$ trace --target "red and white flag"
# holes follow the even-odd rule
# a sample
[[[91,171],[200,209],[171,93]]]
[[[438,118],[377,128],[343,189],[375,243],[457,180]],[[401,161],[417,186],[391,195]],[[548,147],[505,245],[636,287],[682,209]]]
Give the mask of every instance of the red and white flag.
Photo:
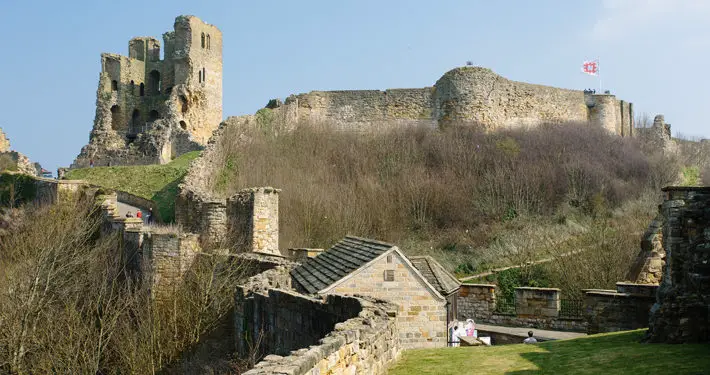
[[[590,75],[597,76],[599,72],[599,64],[598,60],[593,60],[595,61],[584,61],[582,68],[582,72]]]

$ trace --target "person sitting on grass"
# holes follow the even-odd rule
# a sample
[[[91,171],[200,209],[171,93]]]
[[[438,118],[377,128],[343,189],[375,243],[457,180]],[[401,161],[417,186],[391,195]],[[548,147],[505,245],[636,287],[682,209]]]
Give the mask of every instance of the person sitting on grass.
[[[537,343],[537,341],[533,336],[533,331],[529,331],[528,334],[529,337],[528,338],[524,339],[523,343],[526,344],[532,344]]]

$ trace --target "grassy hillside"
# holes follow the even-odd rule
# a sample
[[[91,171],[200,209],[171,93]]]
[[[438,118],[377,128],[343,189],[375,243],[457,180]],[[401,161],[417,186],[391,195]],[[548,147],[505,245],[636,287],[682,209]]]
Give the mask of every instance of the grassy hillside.
[[[665,344],[643,344],[638,341],[643,337],[644,330],[595,335],[576,339],[548,342],[532,345],[521,344],[489,347],[468,347],[416,350],[405,351],[400,361],[388,372],[392,375],[409,374],[435,374],[439,375],[452,374],[645,374],[710,374],[710,344],[669,345]]]
[[[66,178],[83,180],[99,186],[125,191],[138,196],[155,201],[159,207],[161,218],[168,222],[174,220],[174,201],[179,183],[186,173],[191,161],[199,155],[199,150],[182,155],[165,165],[132,166],[99,167],[76,169],[70,171],[66,174]]]

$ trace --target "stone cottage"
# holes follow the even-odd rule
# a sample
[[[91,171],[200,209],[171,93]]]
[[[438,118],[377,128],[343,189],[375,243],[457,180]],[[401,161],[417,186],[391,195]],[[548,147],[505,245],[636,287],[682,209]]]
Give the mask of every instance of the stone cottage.
[[[445,297],[447,304],[447,320],[450,322],[456,319],[458,310],[457,305],[457,301],[461,283],[454,275],[449,272],[440,264],[430,256],[410,256],[408,259],[426,279],[431,285],[435,287],[440,294]]]
[[[351,236],[347,236],[332,247],[314,258],[310,258],[291,271],[293,287],[301,293],[323,295],[338,294],[366,296],[389,301],[398,305],[397,323],[403,348],[440,347],[446,346],[447,336],[447,299],[396,246],[383,242]],[[445,281],[443,290],[451,293],[451,281]],[[419,263],[434,264],[435,260],[431,259]],[[433,274],[440,275],[438,271],[430,272],[434,280],[438,280]]]

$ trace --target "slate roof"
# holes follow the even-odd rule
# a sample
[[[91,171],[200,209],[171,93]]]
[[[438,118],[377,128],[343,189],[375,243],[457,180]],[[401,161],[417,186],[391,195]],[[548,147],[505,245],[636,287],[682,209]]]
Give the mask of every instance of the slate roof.
[[[460,288],[461,283],[450,273],[444,269],[445,268],[430,256],[413,256],[408,258],[410,261],[419,271],[430,284],[440,293],[445,296],[450,294]]]
[[[291,271],[291,277],[309,293],[314,294],[329,286],[391,249],[394,245],[379,241],[351,236],[346,236],[345,238],[326,251],[313,258],[310,258],[300,266]]]

